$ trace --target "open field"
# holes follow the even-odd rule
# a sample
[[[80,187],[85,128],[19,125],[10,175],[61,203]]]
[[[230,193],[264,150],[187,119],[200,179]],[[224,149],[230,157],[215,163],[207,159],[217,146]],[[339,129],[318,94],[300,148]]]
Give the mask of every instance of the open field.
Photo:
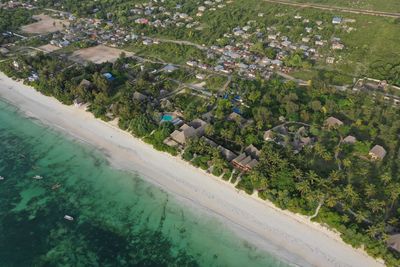
[[[56,19],[52,18],[48,15],[40,14],[41,15],[36,15],[32,17],[37,20],[39,20],[37,22],[23,26],[22,26],[21,30],[26,33],[37,34],[50,33],[59,31],[63,29],[64,25],[69,27],[69,21]]]
[[[92,62],[96,64],[99,64],[107,62],[115,62],[123,52],[128,56],[132,56],[134,54],[123,50],[102,45],[98,45],[98,46],[82,49],[76,51],[71,55],[70,59],[73,61],[81,63],[88,61]]]
[[[206,60],[206,55],[203,51],[196,47],[189,45],[180,44],[168,42],[163,42],[147,46],[139,43],[135,43],[134,45],[130,45],[126,47],[126,50],[133,51],[137,55],[152,58],[157,60],[175,64],[185,64],[187,61],[195,59],[199,60]]]

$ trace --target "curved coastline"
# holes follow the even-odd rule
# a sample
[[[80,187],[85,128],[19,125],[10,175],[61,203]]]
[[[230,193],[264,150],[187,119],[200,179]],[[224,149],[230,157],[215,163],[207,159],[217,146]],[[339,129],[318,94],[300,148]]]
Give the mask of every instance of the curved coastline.
[[[138,172],[142,177],[165,190],[190,207],[197,208],[217,218],[233,230],[237,235],[250,243],[283,259],[301,266],[384,266],[384,264],[368,256],[365,252],[353,248],[343,242],[338,234],[316,223],[310,222],[303,216],[278,209],[274,205],[239,191],[230,184],[214,177],[178,158],[165,153],[154,150],[151,146],[110,124],[94,118],[92,114],[71,106],[66,106],[60,103],[56,99],[45,96],[27,86],[12,80],[0,72],[0,97],[16,106],[28,116],[34,118],[79,140],[86,142],[105,153],[114,167],[125,170]]]

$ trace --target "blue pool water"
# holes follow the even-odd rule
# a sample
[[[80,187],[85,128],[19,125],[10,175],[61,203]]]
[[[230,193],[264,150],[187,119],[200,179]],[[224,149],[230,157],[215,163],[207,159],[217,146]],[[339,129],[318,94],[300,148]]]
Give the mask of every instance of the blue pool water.
[[[162,120],[163,121],[172,121],[173,120],[173,116],[172,115],[168,115],[167,114],[163,115]]]

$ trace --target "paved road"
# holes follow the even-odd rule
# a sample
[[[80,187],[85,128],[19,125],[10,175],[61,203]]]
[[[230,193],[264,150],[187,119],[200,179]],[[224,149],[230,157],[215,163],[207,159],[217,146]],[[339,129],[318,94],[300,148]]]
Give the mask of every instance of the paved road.
[[[400,13],[390,12],[377,11],[371,10],[358,9],[341,7],[332,6],[319,4],[303,3],[297,3],[288,1],[276,0],[262,0],[266,2],[279,4],[292,6],[302,8],[311,8],[330,11],[335,11],[349,13],[367,15],[386,17],[395,18],[400,18]]]

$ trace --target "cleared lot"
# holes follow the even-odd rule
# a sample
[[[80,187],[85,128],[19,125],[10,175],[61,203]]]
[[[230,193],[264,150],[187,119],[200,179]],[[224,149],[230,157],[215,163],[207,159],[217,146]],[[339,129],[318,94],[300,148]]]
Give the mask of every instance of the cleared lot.
[[[46,45],[44,45],[37,48],[47,53],[51,53],[52,52],[60,49],[60,47],[49,44]]]
[[[106,62],[114,62],[118,59],[122,52],[124,52],[128,57],[133,55],[133,53],[127,52],[123,50],[102,45],[97,46],[83,49],[75,51],[70,57],[70,59],[76,62],[83,63],[87,61],[88,61],[92,62],[96,64],[100,64]]]
[[[69,26],[69,21],[65,20],[55,19],[49,16],[44,14],[39,14],[41,15],[37,15],[33,16],[34,19],[39,21],[34,23],[23,26],[22,26],[21,30],[24,32],[34,34],[39,34],[56,32],[62,30],[64,26]]]

